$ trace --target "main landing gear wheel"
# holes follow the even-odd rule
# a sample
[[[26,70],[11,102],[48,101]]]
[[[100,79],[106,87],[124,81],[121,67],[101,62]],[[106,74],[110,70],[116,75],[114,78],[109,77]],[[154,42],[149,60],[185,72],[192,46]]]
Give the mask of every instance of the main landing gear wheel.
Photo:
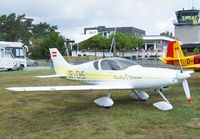
[[[132,90],[132,92],[133,92],[130,96],[136,100],[141,101],[145,101],[150,98],[149,97],[149,96],[146,92],[142,91]]]
[[[112,107],[114,103],[112,99],[110,98],[111,94],[111,90],[109,90],[108,93],[108,95],[97,99],[93,101],[97,104],[97,105],[103,107],[108,108]]]

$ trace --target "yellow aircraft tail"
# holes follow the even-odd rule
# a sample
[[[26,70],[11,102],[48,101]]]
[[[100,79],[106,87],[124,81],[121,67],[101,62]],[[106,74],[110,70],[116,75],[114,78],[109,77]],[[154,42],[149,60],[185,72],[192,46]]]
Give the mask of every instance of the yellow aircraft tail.
[[[176,40],[177,41],[170,42],[168,43],[167,56],[165,57],[167,57],[176,58],[174,59],[179,58],[183,58],[184,56],[183,51],[182,53],[182,49],[179,42]]]
[[[177,40],[175,41],[170,42],[169,41],[167,50],[166,55],[167,56],[163,58],[159,58],[161,61],[167,64],[171,64],[174,65],[174,62],[179,60],[179,58],[182,59],[185,57],[183,53],[182,49],[179,42]]]

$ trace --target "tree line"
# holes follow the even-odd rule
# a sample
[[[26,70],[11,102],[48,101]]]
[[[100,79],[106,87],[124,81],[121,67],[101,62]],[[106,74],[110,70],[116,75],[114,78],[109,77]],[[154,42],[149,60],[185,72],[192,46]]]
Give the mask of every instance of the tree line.
[[[30,57],[37,59],[49,59],[50,55],[49,54],[49,48],[54,48],[54,47],[58,48],[62,55],[66,55],[66,49],[64,45],[65,39],[57,30],[58,29],[56,25],[52,26],[49,24],[45,22],[44,23],[40,22],[39,24],[35,24],[33,23],[34,19],[30,18],[27,18],[25,14],[21,15],[17,15],[14,13],[12,13],[8,15],[4,15],[0,16],[0,41],[9,41],[14,42],[19,41],[28,46],[29,47],[29,51]],[[139,47],[143,46],[144,42],[145,41],[141,38],[130,34],[120,33],[116,33],[115,37],[116,43],[116,49],[119,51],[129,51]],[[101,35],[97,35],[85,41],[81,42],[78,46],[81,50],[104,51],[106,51],[110,49],[111,44],[113,36],[112,34],[110,37],[105,37]]]
[[[84,41],[79,44],[79,48],[86,51],[90,50],[97,51],[101,51],[106,52],[104,51],[109,51],[111,47],[112,40],[114,37],[116,49],[119,52],[133,51],[134,49],[142,47],[144,44],[144,40],[141,38],[137,36],[133,36],[133,35],[126,33],[122,33],[118,32],[114,35],[116,36],[113,36],[114,34],[108,37],[105,37],[101,35],[97,35],[89,39]]]
[[[64,39],[64,37],[60,35],[61,34],[55,30],[57,30],[57,26],[52,26],[45,22],[44,23],[40,22],[39,24],[33,24],[34,19],[25,17],[25,14],[21,15],[17,15],[14,13],[12,13],[8,15],[4,15],[0,16],[0,41],[2,41],[21,42],[29,47],[29,52],[31,57],[33,58],[42,59],[49,58],[49,55],[48,48],[55,47],[57,47],[62,54],[65,54]]]

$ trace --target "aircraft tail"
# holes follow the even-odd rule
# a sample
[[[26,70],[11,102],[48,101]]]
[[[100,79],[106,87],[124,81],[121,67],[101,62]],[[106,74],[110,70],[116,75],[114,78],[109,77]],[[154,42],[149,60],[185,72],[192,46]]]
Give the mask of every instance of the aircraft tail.
[[[50,48],[49,51],[50,51],[51,59],[53,63],[54,68],[57,75],[65,75],[67,71],[67,70],[71,65],[67,62],[66,61],[57,49],[58,48]]]
[[[179,61],[179,57],[181,59],[185,57],[182,51],[182,49],[179,42],[177,40],[175,41],[169,42],[168,45],[166,55],[166,57],[159,58],[161,61],[167,64],[169,64],[173,65]]]
[[[179,42],[177,40],[175,41],[169,42],[168,45],[166,56],[167,57],[169,57],[177,59],[180,57],[181,58],[185,57],[184,56],[183,51],[182,53],[182,49]],[[177,52],[178,50],[178,54]],[[179,53],[179,56],[178,55]]]

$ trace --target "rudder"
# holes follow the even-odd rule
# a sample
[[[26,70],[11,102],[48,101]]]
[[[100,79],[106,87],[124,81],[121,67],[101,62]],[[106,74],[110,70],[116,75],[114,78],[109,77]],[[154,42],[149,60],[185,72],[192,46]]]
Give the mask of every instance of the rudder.
[[[169,42],[168,45],[166,57],[176,58],[180,58],[179,57],[181,58],[185,56],[184,55],[182,51],[182,49],[179,42],[177,40],[175,41]]]
[[[49,51],[50,51],[51,59],[53,63],[54,68],[57,75],[62,75],[66,74],[68,67],[69,69],[70,64],[66,62],[66,61],[60,53],[57,48],[50,48]]]

